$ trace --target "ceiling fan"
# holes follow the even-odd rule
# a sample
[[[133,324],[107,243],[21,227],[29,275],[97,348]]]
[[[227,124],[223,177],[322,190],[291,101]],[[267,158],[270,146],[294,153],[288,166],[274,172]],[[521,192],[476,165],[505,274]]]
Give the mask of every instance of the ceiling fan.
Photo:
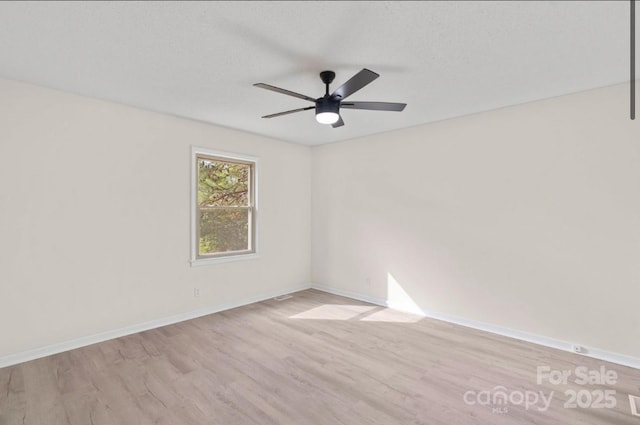
[[[319,123],[326,124],[331,124],[333,128],[339,127],[345,125],[340,114],[340,109],[353,109],[387,111],[401,111],[405,109],[406,103],[374,102],[345,101],[346,98],[375,80],[380,75],[370,70],[364,68],[332,93],[329,95],[329,86],[335,77],[334,71],[322,71],[319,76],[326,87],[324,96],[316,99],[311,97],[267,84],[263,83],[256,83],[254,86],[299,98],[314,103],[314,106],[310,106],[264,116],[261,118],[272,118],[307,110],[315,109],[316,119]]]

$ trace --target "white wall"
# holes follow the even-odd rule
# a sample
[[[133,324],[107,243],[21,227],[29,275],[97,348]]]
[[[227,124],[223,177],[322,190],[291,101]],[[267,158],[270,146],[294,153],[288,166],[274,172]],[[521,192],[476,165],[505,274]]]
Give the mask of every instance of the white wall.
[[[383,299],[406,296],[406,304],[436,315],[449,315],[640,358],[640,144],[640,122],[628,119],[628,85],[620,85],[334,144],[312,148],[312,281],[330,288]]]
[[[639,316],[640,284],[640,122],[627,119],[627,86],[623,85],[557,98],[311,149],[232,130],[0,79],[0,357],[211,306],[224,305],[304,286],[310,279],[331,288],[399,302],[413,302],[417,308],[581,344],[640,358]],[[254,155],[260,157],[260,259],[192,268],[189,264],[190,145]],[[192,297],[195,286],[200,288],[201,298]]]
[[[249,134],[15,82],[0,79],[0,356],[6,355],[215,305],[232,304],[248,298],[286,291],[294,287],[308,285],[310,265],[310,149]],[[198,267],[190,267],[190,145],[259,156],[260,164],[260,259]],[[199,299],[192,295],[196,285],[202,291]]]

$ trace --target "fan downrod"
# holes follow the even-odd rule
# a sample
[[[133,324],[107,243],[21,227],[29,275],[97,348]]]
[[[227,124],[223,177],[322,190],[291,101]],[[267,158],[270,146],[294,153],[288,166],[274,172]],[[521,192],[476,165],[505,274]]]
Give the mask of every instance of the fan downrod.
[[[320,77],[323,82],[325,85],[325,97],[329,97],[329,87],[330,83],[334,80],[335,76],[335,72],[327,70],[320,72]]]

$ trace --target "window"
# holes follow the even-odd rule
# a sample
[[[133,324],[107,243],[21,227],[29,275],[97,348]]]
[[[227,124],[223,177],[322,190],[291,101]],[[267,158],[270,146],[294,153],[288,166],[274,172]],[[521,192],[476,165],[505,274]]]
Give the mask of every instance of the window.
[[[193,149],[194,168],[192,201],[194,209],[192,228],[193,234],[192,263],[205,262],[200,260],[228,260],[251,256],[256,253],[256,162],[255,158],[198,149]]]

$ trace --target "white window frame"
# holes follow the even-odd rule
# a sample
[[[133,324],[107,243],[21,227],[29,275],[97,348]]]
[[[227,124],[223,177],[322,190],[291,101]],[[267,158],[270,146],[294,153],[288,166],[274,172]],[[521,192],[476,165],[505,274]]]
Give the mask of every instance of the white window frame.
[[[191,197],[191,256],[190,262],[192,266],[197,266],[221,263],[259,258],[259,224],[258,201],[259,187],[258,170],[259,166],[257,157],[237,153],[213,150],[200,147],[192,146],[190,159],[191,161]],[[253,173],[252,178],[253,204],[253,218],[252,222],[254,227],[250,234],[254,237],[251,242],[253,250],[207,257],[198,256],[199,237],[198,232],[198,208],[197,204],[198,200],[198,163],[197,159],[199,155],[209,156],[223,160],[247,162],[252,163]]]

